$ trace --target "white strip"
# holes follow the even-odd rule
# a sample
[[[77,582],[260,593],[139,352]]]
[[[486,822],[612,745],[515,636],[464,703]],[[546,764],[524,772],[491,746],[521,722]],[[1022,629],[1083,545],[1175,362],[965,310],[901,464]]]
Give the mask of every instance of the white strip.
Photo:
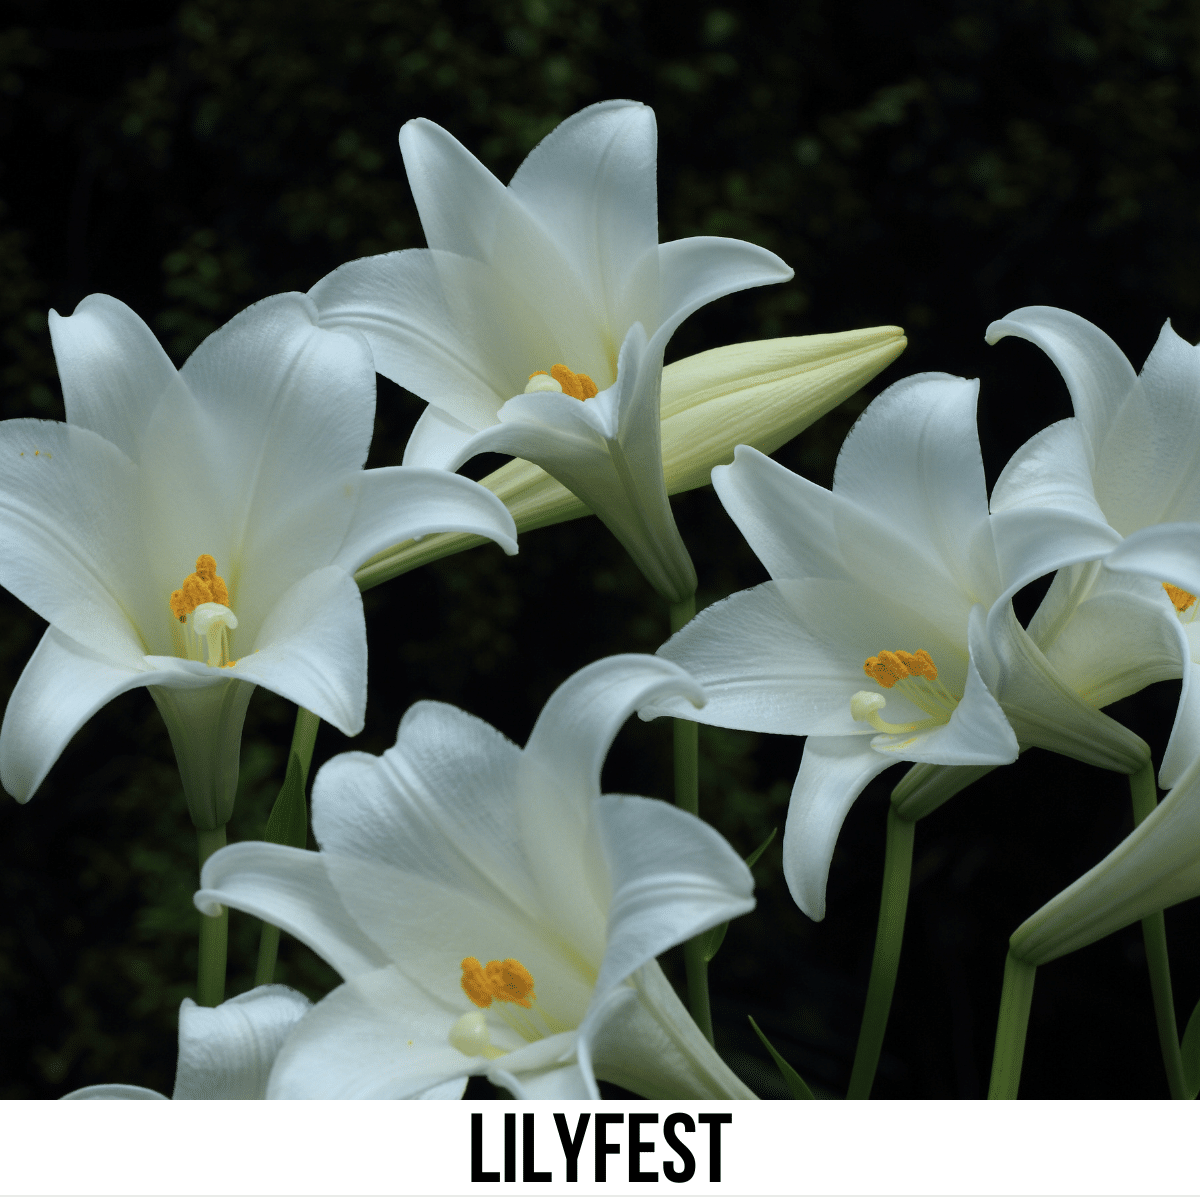
[[[202,1102],[142,1105],[113,1101],[85,1104],[6,1104],[2,1196],[72,1197],[405,1196],[692,1195],[874,1197],[1195,1196],[1195,1109],[1167,1102],[1028,1102],[1006,1103],[920,1102],[620,1102],[304,1103]],[[672,1113],[731,1115],[721,1130],[721,1181],[710,1182],[709,1126],[675,1122],[674,1134],[696,1160],[695,1174],[685,1182],[664,1178],[667,1163],[678,1173],[686,1160],[666,1145],[664,1124]],[[562,1113],[572,1134],[583,1112],[590,1114],[578,1158],[578,1182],[568,1183],[554,1113]],[[658,1180],[630,1183],[630,1113],[657,1115],[641,1123],[640,1170],[658,1173]],[[606,1183],[597,1182],[594,1132],[598,1112],[622,1118],[607,1125]],[[472,1182],[472,1114],[482,1115],[481,1169],[501,1175],[499,1182]],[[524,1181],[524,1115],[533,1116],[532,1169],[552,1174],[550,1181]],[[505,1183],[505,1113],[515,1113],[515,1180]]]

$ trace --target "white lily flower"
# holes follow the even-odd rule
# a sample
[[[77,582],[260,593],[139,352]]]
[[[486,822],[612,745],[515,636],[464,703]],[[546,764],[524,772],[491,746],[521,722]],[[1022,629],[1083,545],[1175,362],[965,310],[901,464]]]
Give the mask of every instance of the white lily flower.
[[[1198,605],[1173,566],[1173,553],[1187,537],[1173,528],[1151,533],[1155,526],[1200,520],[1200,458],[1195,449],[1200,433],[1200,350],[1177,336],[1167,321],[1139,376],[1109,336],[1076,314],[1045,306],[1017,310],[987,328],[988,342],[1015,335],[1037,344],[1054,361],[1069,388],[1075,416],[1046,428],[1017,451],[997,482],[991,503],[1014,545],[1038,545],[1047,567],[1064,563],[1028,630],[1060,675],[1089,702],[1103,707],[1161,679],[1184,677],[1179,712],[1158,776],[1164,787],[1172,786],[1200,751],[1200,693],[1191,664],[1200,660],[1200,629],[1192,625]]]
[[[674,523],[663,479],[659,410],[661,372],[666,342],[685,317],[714,299],[746,288],[787,281],[794,273],[771,252],[741,241],[703,236],[658,245],[656,178],[657,135],[653,110],[641,104],[611,100],[586,108],[559,125],[530,154],[506,188],[449,133],[425,119],[409,121],[400,133],[401,149],[429,248],[396,252],[346,263],[311,289],[324,326],[360,328],[372,346],[378,371],[429,402],[406,449],[404,463],[451,469],[484,451],[511,454],[538,464],[573,492],[613,530],[657,590],[674,601],[694,592],[695,573]]]
[[[1025,921],[1009,939],[1013,955],[1037,966],[1086,946],[1134,922],[1200,894],[1200,757],[1191,763],[1165,798],[1110,854]]]
[[[205,864],[196,903],[206,913],[225,905],[255,914],[297,936],[339,971],[345,980],[298,1025],[279,1054],[267,1091],[271,1098],[404,1098],[441,1088],[461,1094],[468,1076],[484,1074],[519,1098],[597,1098],[597,1077],[647,1096],[754,1098],[707,1043],[656,964],[654,955],[753,907],[751,876],[743,861],[713,828],[660,800],[599,794],[600,769],[612,739],[634,708],[667,694],[704,702],[696,683],[674,665],[649,656],[628,655],[601,660],[575,674],[549,699],[523,751],[479,719],[442,703],[417,703],[403,718],[395,747],[379,758],[358,752],[339,755],[320,770],[313,788],[313,824],[320,853],[246,841],[216,852]]]
[[[282,1044],[313,1004],[299,992],[282,985],[263,985],[214,1007],[204,1007],[184,998],[179,1012],[179,1045],[176,1076],[171,1098],[178,1100],[264,1100],[269,1075]],[[65,1100],[164,1100],[169,1098],[153,1089],[123,1084],[102,1084],[82,1088],[61,1097]]]
[[[977,382],[931,373],[900,381],[878,396],[851,431],[839,454],[832,492],[816,486],[747,447],[739,447],[733,465],[712,472],[721,501],[772,576],[772,582],[741,592],[703,611],[658,651],[686,668],[702,685],[709,700],[696,721],[768,733],[808,735],[790,804],[783,846],[784,873],[798,906],[814,920],[824,916],[826,880],[837,835],[850,805],[872,778],[899,760],[967,768],[1012,762],[1023,745],[1038,745],[1128,773],[1147,761],[1145,743],[1067,689],[1015,619],[1009,597],[1028,576],[1024,564],[1011,558],[1003,571],[993,531],[975,421]],[[684,715],[677,701],[645,706],[641,716]]]
[[[366,341],[352,331],[319,329],[311,300],[293,293],[260,301],[210,336],[178,372],[145,324],[125,304],[101,294],[86,298],[70,318],[49,315],[68,421],[12,420],[0,424],[0,582],[51,624],[15,687],[0,732],[0,781],[22,803],[30,798],[73,734],[101,705],[136,686],[148,686],[170,730],[193,820],[201,830],[224,826],[235,798],[242,721],[254,685],[266,686],[352,735],[362,728],[366,689],[366,644],[361,599],[352,574],[363,561],[400,538],[452,528],[490,537],[514,554],[516,528],[501,502],[485,489],[444,472],[404,468],[362,471],[373,427],[375,374]]]

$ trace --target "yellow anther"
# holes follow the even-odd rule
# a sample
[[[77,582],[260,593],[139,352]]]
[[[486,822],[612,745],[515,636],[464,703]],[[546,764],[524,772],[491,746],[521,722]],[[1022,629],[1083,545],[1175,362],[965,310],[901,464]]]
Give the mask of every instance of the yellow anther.
[[[885,689],[889,689],[901,680],[908,677],[907,669],[894,652],[884,651],[878,655],[867,659],[864,665],[864,672]]]
[[[586,374],[573,372],[564,364],[553,364],[549,374],[561,385],[564,393],[580,400],[585,400],[593,397],[598,393],[598,389],[593,380]]]
[[[1178,614],[1183,614],[1198,601],[1196,596],[1172,584],[1164,582],[1162,585]]]
[[[885,689],[890,689],[897,683],[911,676],[922,677],[932,682],[938,678],[937,669],[930,655],[924,649],[919,649],[914,653],[903,651],[882,651],[879,655],[868,658],[864,664],[864,672]]]
[[[527,1009],[532,1007],[531,997],[535,1001],[533,976],[519,961],[514,959],[491,960],[484,966],[475,957],[466,957],[461,962],[462,975],[461,988],[478,1008],[488,1008],[494,1000],[512,1003]]]
[[[197,558],[195,572],[184,579],[181,588],[171,593],[169,603],[175,617],[181,622],[201,604],[215,603],[229,608],[229,594],[224,579],[217,574],[215,560],[211,555],[203,554]]]
[[[531,1001],[526,998],[533,995],[534,981],[532,976],[519,961],[510,958],[502,961],[490,960],[484,969],[493,996],[499,1000],[512,1002],[527,1009],[532,1007]]]
[[[541,377],[546,377],[546,387],[531,386],[527,385],[526,392],[549,390],[554,390],[553,386],[548,382],[551,378],[558,386],[562,393],[581,401],[589,399],[598,394],[598,387],[588,375],[574,372],[564,364],[559,363],[553,365],[549,371],[538,371],[529,376],[529,385]]]
[[[493,1001],[492,993],[483,967],[477,958],[468,957],[463,959],[460,965],[462,970],[461,987],[473,1004],[480,1008],[489,1008]]]

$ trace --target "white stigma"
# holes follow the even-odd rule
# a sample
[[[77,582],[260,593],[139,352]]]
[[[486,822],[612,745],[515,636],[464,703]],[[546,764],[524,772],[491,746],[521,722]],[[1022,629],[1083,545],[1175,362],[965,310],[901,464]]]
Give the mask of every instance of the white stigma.
[[[486,1057],[493,1060],[505,1053],[492,1045],[486,1019],[484,1012],[477,1010],[466,1013],[455,1022],[448,1035],[448,1040],[453,1047],[461,1053],[469,1057]]]
[[[856,721],[870,721],[871,715],[885,707],[886,701],[884,697],[878,693],[863,690],[855,693],[852,697],[850,704],[852,718]]]
[[[525,394],[544,392],[562,393],[563,389],[560,383],[548,374],[539,373],[533,375],[529,380],[524,389]]]
[[[207,639],[207,662],[210,667],[219,667],[228,660],[228,631],[235,629],[239,623],[233,611],[226,606],[213,602],[207,602],[199,605],[192,611],[191,618],[195,633]]]

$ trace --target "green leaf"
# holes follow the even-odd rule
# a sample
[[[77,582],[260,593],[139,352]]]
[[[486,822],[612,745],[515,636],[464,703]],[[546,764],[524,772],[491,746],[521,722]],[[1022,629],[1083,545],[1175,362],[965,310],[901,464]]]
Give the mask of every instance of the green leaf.
[[[772,830],[763,841],[745,860],[748,867],[753,868],[756,863],[774,839],[777,833],[777,826]]]
[[[1191,1099],[1196,1099],[1200,1092],[1200,1003],[1198,1003],[1189,1020],[1181,1044],[1181,1053],[1183,1062],[1185,1090]]]
[[[725,921],[701,934],[701,948],[705,963],[710,963],[719,950],[727,933],[729,922]]]
[[[748,1019],[754,1031],[782,1073],[789,1090],[793,1099],[800,1100],[812,1100],[816,1098],[801,1077],[774,1048],[753,1019],[748,1014]]]
[[[268,819],[264,835],[265,841],[301,848],[306,847],[308,822],[304,789],[304,770],[299,755],[292,751],[290,756],[286,776]]]
[[[701,947],[705,962],[711,962],[720,948],[728,930],[728,920],[714,927],[699,936],[703,939]],[[748,868],[752,868],[773,840],[777,832],[776,826],[759,846],[745,859]]]

